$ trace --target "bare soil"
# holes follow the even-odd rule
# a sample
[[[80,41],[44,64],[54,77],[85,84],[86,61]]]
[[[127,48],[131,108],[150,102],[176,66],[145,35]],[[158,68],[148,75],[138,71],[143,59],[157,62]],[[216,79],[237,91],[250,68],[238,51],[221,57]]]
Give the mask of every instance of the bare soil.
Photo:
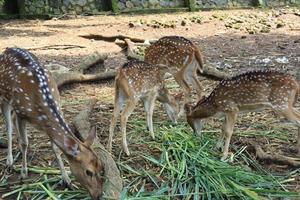
[[[74,70],[82,59],[96,51],[103,53],[109,53],[109,58],[104,62],[103,70],[109,70],[119,67],[127,60],[122,47],[113,42],[101,41],[83,38],[79,35],[94,34],[100,34],[109,36],[121,34],[139,38],[154,39],[169,35],[176,35],[183,36],[193,41],[202,51],[207,64],[232,74],[239,73],[255,69],[276,69],[292,73],[300,82],[300,23],[299,8],[286,8],[270,10],[236,10],[144,15],[92,16],[73,16],[61,19],[43,20],[18,20],[0,21],[0,49],[1,53],[6,47],[20,47],[28,49],[38,57],[43,64],[54,63],[60,64]],[[259,142],[265,151],[281,153],[289,156],[296,157],[296,153],[290,149],[294,146],[296,135],[296,129],[294,125],[285,123],[283,119],[277,118],[271,111],[259,114],[248,113],[239,119],[231,146],[233,151],[250,143]],[[67,119],[71,120],[90,98],[96,98],[98,102],[91,120],[97,127],[98,134],[103,144],[106,144],[110,119],[113,108],[113,81],[85,84],[74,84],[66,87],[61,91],[63,110]],[[56,166],[56,162],[50,147],[49,137],[29,127],[30,148],[28,154],[28,161],[31,166]],[[139,151],[152,151],[148,146],[138,146],[133,142],[141,138],[128,137],[133,158],[126,158],[122,153],[120,159],[131,161],[138,156]],[[15,171],[11,176],[4,171],[5,165],[6,149],[0,149],[0,176],[5,174],[9,182],[17,181],[19,174]],[[263,131],[270,131],[275,134],[279,130],[288,134],[281,140],[274,138],[250,135],[246,137],[242,134]],[[272,171],[283,173],[291,169],[287,166],[270,165],[266,163],[262,163],[265,168]],[[218,82],[201,78],[207,95]],[[209,119],[206,126],[220,131],[220,122],[216,119]],[[121,149],[120,138],[115,140],[113,153],[117,160]],[[166,116],[157,107],[153,121],[166,120]],[[20,165],[21,161],[16,139],[14,137],[14,156],[19,155],[16,164]],[[139,110],[134,116],[144,121],[144,113]],[[6,137],[3,122],[1,122],[1,139]],[[147,165],[142,163],[131,163],[136,168]],[[150,139],[149,133],[141,134],[144,139]],[[8,191],[0,188],[0,194]],[[165,24],[174,24],[173,27],[167,26]],[[128,127],[129,133],[131,128],[130,122]],[[125,185],[130,178],[126,177]]]

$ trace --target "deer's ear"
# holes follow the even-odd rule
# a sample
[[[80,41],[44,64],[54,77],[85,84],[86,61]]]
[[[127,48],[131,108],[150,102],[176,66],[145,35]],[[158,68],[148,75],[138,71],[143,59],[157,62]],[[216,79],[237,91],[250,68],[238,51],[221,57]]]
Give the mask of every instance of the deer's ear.
[[[75,139],[69,136],[65,136],[64,139],[64,150],[66,154],[70,156],[75,157],[79,154],[80,151],[79,146]]]
[[[96,130],[95,126],[93,126],[90,131],[89,134],[84,143],[87,147],[90,147],[93,143],[96,137]]]
[[[182,101],[184,96],[184,94],[185,93],[181,92],[177,94],[176,94],[174,98],[176,99],[174,100],[181,101]]]

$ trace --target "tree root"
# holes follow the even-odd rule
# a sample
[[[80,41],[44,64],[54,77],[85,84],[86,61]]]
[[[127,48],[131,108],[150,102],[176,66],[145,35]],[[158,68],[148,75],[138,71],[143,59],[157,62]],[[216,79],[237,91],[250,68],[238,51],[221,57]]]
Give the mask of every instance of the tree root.
[[[120,197],[123,185],[123,182],[116,164],[111,155],[104,147],[100,142],[98,138],[97,140],[94,141],[93,147],[95,151],[104,165],[105,176],[107,179],[103,186],[104,196],[108,198],[109,199],[120,199]],[[83,141],[83,138],[87,138],[90,128],[91,130],[91,125],[89,121],[89,117],[95,105],[96,101],[97,100],[93,99],[88,104],[85,109],[79,112],[77,116],[76,115],[73,121],[73,125],[75,130],[74,132],[77,137],[81,140]]]
[[[253,148],[256,154],[256,157],[260,160],[265,161],[271,163],[284,165],[288,165],[294,167],[300,167],[300,161],[296,161],[299,160],[299,159],[288,157],[282,155],[276,154],[269,154],[264,151],[259,145],[252,145],[251,147]]]

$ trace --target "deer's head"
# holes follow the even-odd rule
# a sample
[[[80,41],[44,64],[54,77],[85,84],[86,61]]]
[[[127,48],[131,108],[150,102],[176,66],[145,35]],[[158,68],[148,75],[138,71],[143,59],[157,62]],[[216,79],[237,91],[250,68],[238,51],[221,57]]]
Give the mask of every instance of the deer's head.
[[[104,167],[95,153],[91,147],[96,136],[96,132],[95,129],[92,129],[88,137],[83,143],[73,137],[69,136],[65,137],[64,142],[66,156],[67,156],[70,166],[72,172],[80,184],[86,188],[89,192],[93,200],[100,200],[102,195],[103,190],[104,174]]]

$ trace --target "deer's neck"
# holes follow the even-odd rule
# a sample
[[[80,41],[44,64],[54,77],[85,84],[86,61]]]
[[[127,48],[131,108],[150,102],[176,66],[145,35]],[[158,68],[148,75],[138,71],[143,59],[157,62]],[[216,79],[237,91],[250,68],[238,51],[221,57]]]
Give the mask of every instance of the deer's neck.
[[[198,117],[203,118],[207,118],[213,116],[218,113],[216,106],[212,103],[209,101],[207,101],[201,104],[196,106],[193,113],[194,116],[200,118]]]

